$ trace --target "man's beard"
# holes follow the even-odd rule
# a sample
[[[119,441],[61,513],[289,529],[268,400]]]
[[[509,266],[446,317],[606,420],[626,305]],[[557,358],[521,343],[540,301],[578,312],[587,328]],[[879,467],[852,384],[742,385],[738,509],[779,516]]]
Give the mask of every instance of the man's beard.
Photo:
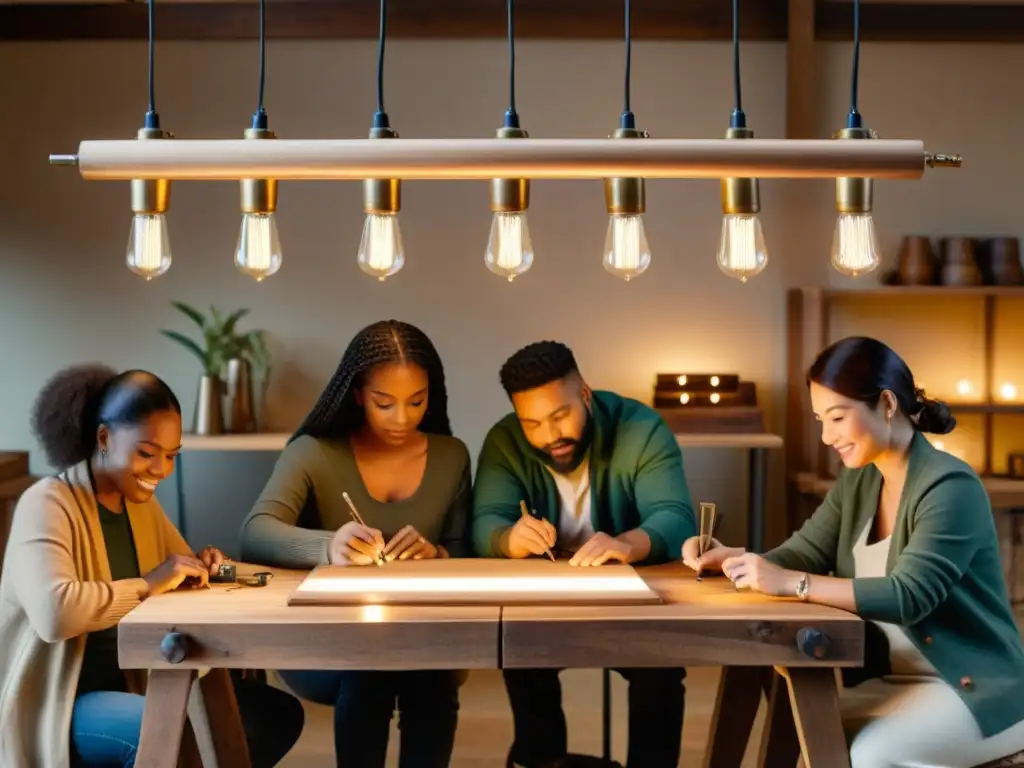
[[[589,449],[592,439],[592,417],[588,409],[583,433],[580,439],[562,438],[544,447],[542,453],[551,467],[559,472],[564,473],[573,471],[581,464]],[[552,455],[552,451],[567,446],[573,446],[573,451],[566,456],[556,457]]]

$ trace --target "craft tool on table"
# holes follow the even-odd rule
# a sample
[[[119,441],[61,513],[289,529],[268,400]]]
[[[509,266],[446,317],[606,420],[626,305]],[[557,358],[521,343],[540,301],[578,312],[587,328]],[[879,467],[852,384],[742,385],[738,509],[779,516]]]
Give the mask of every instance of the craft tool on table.
[[[698,541],[698,560],[707,551],[712,547],[714,531],[717,520],[716,504],[709,502],[700,502],[700,525]],[[696,576],[697,581],[701,581],[703,577],[703,572],[699,569]]]
[[[533,517],[534,519],[538,519],[535,513],[531,514],[524,500],[521,500],[520,503],[521,512],[524,517]],[[552,562],[556,562],[556,559],[552,552],[550,548],[546,548],[546,553]]]
[[[368,528],[359,513],[347,492],[343,492],[342,496],[350,508],[351,515],[354,521],[365,528]],[[374,558],[377,565],[379,567],[383,565],[385,561],[384,556],[382,551],[378,550]]]

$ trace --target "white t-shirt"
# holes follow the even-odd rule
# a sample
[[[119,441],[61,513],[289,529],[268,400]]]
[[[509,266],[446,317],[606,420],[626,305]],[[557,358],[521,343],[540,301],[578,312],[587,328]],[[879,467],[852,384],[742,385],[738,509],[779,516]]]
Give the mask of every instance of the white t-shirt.
[[[896,676],[908,675],[915,676],[936,676],[938,672],[914,644],[903,627],[894,624],[876,621],[875,623],[887,636],[890,647],[890,658],[892,674]],[[856,578],[884,577],[888,555],[892,541],[891,535],[879,541],[869,544],[868,538],[873,525],[870,521],[861,533],[853,548]]]
[[[560,473],[547,466],[554,479],[561,501],[557,527],[558,534],[556,547],[562,551],[575,552],[595,534],[591,519],[591,493],[589,463],[589,456],[576,469],[568,473]]]

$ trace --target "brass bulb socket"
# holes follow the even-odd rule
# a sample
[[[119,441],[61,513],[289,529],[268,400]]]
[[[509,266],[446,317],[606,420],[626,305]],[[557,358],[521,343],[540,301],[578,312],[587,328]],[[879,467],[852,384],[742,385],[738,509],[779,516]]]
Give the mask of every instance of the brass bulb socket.
[[[134,214],[147,215],[163,214],[168,210],[170,202],[171,182],[165,179],[131,179],[130,184],[130,191],[131,207]],[[156,140],[173,138],[173,134],[158,128],[140,128],[137,133],[137,140]]]
[[[722,178],[721,183],[721,199],[723,213],[727,215],[753,215],[759,213],[760,209],[759,190],[759,183],[757,178]],[[750,139],[754,137],[754,133],[751,129],[744,127],[731,127],[726,131],[725,138],[732,140]]]
[[[642,214],[646,211],[645,202],[645,180],[641,178],[605,178],[604,183],[606,209],[609,214]],[[649,134],[644,130],[619,127],[609,137],[615,139],[637,139],[648,138]]]
[[[394,214],[399,212],[401,208],[401,180],[393,179],[364,179],[363,186],[364,212],[368,214]]]
[[[871,212],[873,203],[873,179],[860,177],[837,177],[836,182],[836,211],[840,214],[861,214]],[[835,134],[836,138],[842,140],[860,140],[877,138],[877,134],[873,130],[862,128],[846,128],[839,131]]]
[[[243,214],[271,214],[276,212],[278,200],[278,183],[276,179],[240,179],[240,207]],[[277,138],[275,133],[269,129],[250,128],[244,130],[244,139],[249,140],[264,140]]]
[[[389,179],[363,179],[364,212],[368,214],[397,214],[401,208],[401,180],[396,178]],[[367,138],[376,140],[398,138],[399,134],[395,130],[389,127],[371,127]]]
[[[490,181],[490,203],[491,211],[497,213],[502,212],[515,213],[527,210],[530,202],[530,184],[529,179],[521,178],[517,179],[495,178]],[[503,126],[496,131],[496,138],[503,139],[524,139],[529,137],[527,131],[518,127]]]

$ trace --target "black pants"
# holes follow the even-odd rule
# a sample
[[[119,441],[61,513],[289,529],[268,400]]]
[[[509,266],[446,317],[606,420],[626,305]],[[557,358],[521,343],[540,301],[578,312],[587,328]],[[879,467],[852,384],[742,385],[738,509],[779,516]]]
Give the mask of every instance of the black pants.
[[[302,698],[334,707],[334,728],[336,760],[338,768],[384,768],[391,720],[397,704],[401,737],[399,768],[448,768],[452,752],[457,724],[459,676],[455,671],[422,670],[417,671],[278,671],[280,676],[292,691]]]
[[[628,748],[626,768],[677,768],[680,758],[685,690],[684,683],[685,669],[636,668],[615,670],[628,681]],[[561,704],[561,688],[558,669],[507,669],[503,672],[514,720],[514,742],[509,755],[516,764],[533,768],[563,757],[567,754],[567,727]]]

